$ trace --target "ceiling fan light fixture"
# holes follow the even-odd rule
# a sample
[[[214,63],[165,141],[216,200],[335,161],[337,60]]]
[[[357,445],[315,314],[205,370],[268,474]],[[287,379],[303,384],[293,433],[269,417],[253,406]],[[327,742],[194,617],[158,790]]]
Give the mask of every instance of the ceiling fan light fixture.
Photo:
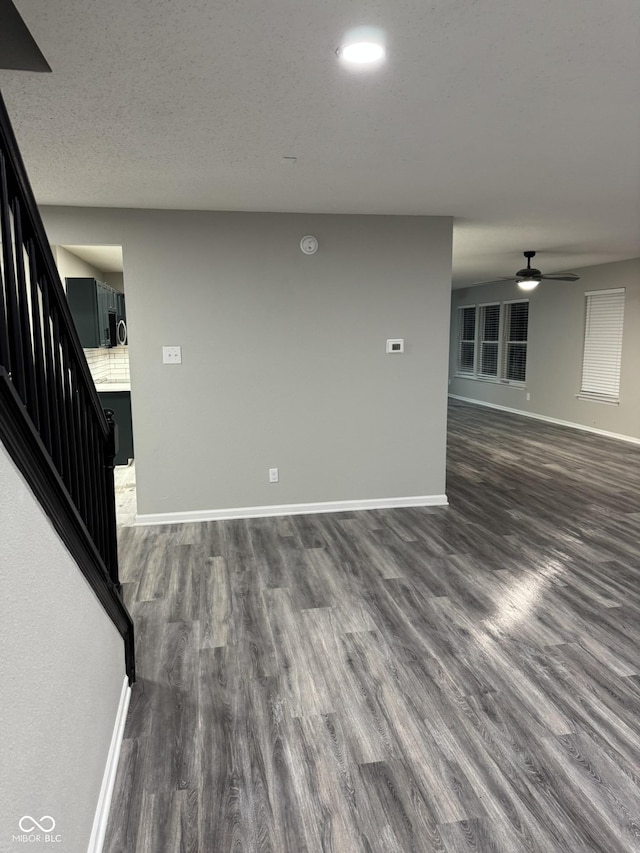
[[[518,281],[518,286],[521,290],[526,291],[531,291],[535,289],[538,285],[540,283],[540,279],[534,278],[526,278]]]

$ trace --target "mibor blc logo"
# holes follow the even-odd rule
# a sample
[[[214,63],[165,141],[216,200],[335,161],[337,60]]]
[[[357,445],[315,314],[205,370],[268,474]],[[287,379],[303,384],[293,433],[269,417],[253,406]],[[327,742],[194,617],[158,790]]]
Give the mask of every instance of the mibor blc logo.
[[[50,816],[45,815],[38,821],[28,815],[24,815],[19,822],[19,826],[22,832],[30,833],[37,829],[44,833],[51,833],[55,828],[55,820]]]
[[[25,815],[17,822],[22,834],[12,835],[12,841],[18,843],[61,843],[61,834],[54,834],[56,823],[55,819],[49,815],[45,815],[37,819],[29,815]]]

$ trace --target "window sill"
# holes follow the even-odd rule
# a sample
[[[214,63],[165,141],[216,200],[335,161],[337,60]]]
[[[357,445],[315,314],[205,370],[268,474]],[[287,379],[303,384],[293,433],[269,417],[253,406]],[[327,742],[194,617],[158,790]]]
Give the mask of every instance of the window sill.
[[[619,398],[613,398],[585,393],[579,393],[575,395],[577,399],[613,406],[619,406],[620,402]]]
[[[463,379],[505,386],[508,386],[523,390],[526,389],[526,383],[513,380],[509,380],[486,376],[455,373],[452,378],[459,379]]]

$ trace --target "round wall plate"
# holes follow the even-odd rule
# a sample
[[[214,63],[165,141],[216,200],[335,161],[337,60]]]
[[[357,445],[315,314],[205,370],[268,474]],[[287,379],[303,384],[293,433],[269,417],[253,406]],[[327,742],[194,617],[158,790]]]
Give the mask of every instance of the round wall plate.
[[[307,235],[302,238],[300,242],[300,247],[303,253],[310,255],[315,253],[318,248],[318,242],[316,238],[311,235]]]

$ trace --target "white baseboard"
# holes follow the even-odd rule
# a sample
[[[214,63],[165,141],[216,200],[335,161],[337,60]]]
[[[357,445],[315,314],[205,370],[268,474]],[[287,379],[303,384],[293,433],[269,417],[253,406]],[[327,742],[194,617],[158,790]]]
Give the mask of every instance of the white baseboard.
[[[499,410],[550,423],[575,429],[626,442],[640,445],[640,438],[612,432],[581,424],[567,421],[540,414],[475,399],[453,394],[447,395],[452,399],[472,404]]]
[[[125,676],[104,773],[87,853],[101,853],[103,846],[107,825],[121,747],[131,692],[127,677]]]
[[[136,526],[184,523],[248,518],[269,517],[288,515],[326,513],[405,507],[448,506],[447,496],[437,495],[374,499],[339,501],[233,508],[214,510],[201,510],[167,513],[136,514]]]

